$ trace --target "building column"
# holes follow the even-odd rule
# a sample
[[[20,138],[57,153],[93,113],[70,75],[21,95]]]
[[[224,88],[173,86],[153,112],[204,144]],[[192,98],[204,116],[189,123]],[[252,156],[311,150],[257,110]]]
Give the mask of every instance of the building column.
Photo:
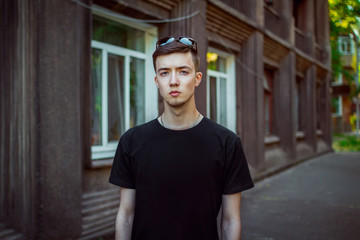
[[[265,166],[264,147],[264,127],[263,84],[264,73],[263,60],[263,35],[259,32],[254,32],[243,45],[240,53],[237,57],[236,66],[237,71],[236,75],[237,111],[237,132],[242,138],[245,152],[250,165],[257,170],[261,170]]]
[[[0,171],[0,221],[10,228],[22,233],[28,239],[35,239],[37,215],[36,197],[37,183],[36,176],[37,156],[37,139],[38,139],[36,122],[37,112],[35,91],[36,81],[35,73],[36,65],[36,28],[35,19],[37,10],[30,1],[2,1],[0,9],[1,13],[0,22],[1,28],[5,30],[6,34],[1,34],[0,39],[1,44],[0,69]]]
[[[332,115],[331,106],[331,97],[332,99],[331,92],[331,73],[327,73],[326,77],[325,77],[322,91],[323,91],[324,100],[323,104],[324,109],[323,116],[323,122],[322,126],[323,138],[326,144],[331,148],[332,144],[332,122],[331,113]]]
[[[274,108],[275,128],[275,132],[280,138],[280,144],[282,148],[286,153],[291,160],[296,158],[295,114],[295,93],[295,53],[291,51],[282,61],[279,68],[278,72],[277,81],[275,81],[274,91],[275,104]]]
[[[90,23],[84,19],[90,14],[89,10],[71,1],[53,1],[37,0],[38,14],[38,87],[37,91],[38,97],[39,120],[38,127],[39,134],[38,145],[39,150],[38,171],[39,189],[38,198],[39,208],[38,219],[39,239],[74,239],[81,234],[81,215],[82,177],[84,142],[88,139],[83,139],[83,111],[86,106],[83,105],[82,94],[83,81],[91,81],[86,78],[88,69],[84,65],[90,66],[89,45],[90,39]]]

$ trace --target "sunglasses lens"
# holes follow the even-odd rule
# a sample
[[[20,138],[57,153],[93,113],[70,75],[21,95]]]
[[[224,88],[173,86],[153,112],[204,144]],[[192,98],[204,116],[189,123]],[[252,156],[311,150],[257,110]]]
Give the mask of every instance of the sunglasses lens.
[[[180,42],[185,45],[189,46],[195,50],[196,52],[197,50],[196,41],[190,38],[186,37],[181,37],[178,39],[173,38],[175,37],[166,37],[168,38],[164,38],[156,42],[156,48],[158,48],[165,45],[170,43],[176,40],[176,41]]]
[[[188,38],[184,37],[179,40],[179,41],[184,44],[190,46],[194,45],[193,44],[193,42]]]
[[[163,42],[158,45],[161,46],[162,46],[174,41],[176,39],[172,37],[168,39],[167,40],[167,41],[165,41],[166,39],[165,38]]]

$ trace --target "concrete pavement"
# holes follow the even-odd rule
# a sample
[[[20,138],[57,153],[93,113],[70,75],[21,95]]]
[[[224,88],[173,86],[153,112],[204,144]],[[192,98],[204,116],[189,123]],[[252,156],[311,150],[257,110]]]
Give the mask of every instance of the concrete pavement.
[[[254,188],[243,193],[241,214],[242,218],[242,240],[342,240],[360,240],[360,153],[330,153],[303,163],[276,175],[256,183]]]

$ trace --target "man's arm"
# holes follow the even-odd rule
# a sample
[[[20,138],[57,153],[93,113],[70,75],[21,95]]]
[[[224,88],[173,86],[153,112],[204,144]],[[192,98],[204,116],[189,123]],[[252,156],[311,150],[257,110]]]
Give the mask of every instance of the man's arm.
[[[118,240],[130,240],[131,238],[132,228],[134,215],[135,205],[135,195],[136,191],[135,189],[131,189],[123,188],[120,187],[120,204],[119,209],[117,214],[115,230],[115,239]]]
[[[241,192],[233,194],[223,195],[222,196],[222,209],[221,232],[221,240],[240,240],[241,227],[240,210],[241,196]]]

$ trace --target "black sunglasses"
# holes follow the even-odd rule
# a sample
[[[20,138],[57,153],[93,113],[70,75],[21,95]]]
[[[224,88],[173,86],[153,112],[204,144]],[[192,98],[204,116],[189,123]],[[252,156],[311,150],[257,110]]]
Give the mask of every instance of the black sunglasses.
[[[197,51],[197,43],[194,39],[187,37],[180,37],[176,39],[177,38],[171,37],[166,37],[161,39],[156,42],[156,49],[158,49],[160,47],[170,43],[174,41],[177,41],[181,43],[190,47],[196,51]]]

